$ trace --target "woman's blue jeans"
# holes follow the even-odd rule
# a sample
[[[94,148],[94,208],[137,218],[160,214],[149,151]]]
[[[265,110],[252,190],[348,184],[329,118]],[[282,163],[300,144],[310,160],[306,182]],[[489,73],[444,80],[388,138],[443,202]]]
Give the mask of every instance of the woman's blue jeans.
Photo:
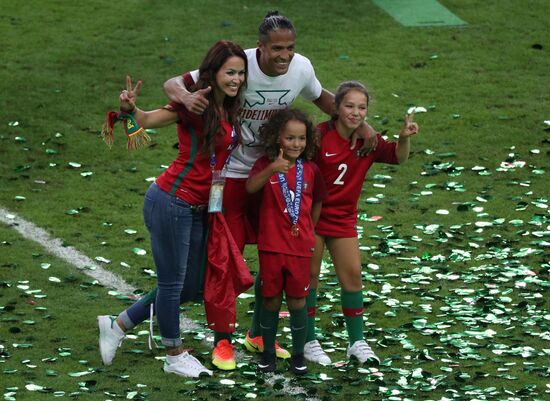
[[[180,302],[196,299],[198,293],[202,291],[201,284],[202,270],[204,265],[206,234],[205,226],[206,208],[199,209],[176,197],[160,189],[156,184],[152,184],[145,195],[143,213],[146,226],[150,234],[152,251],[157,273],[157,289],[140,299],[120,315],[123,323],[127,328],[131,328],[140,323],[148,317],[152,296],[156,290],[154,307],[163,345],[170,347],[176,347],[182,344],[179,326]]]

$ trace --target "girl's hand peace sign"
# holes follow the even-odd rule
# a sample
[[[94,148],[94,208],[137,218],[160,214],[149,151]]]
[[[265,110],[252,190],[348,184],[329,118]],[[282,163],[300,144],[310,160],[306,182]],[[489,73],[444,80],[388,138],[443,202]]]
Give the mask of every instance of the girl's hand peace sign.
[[[399,136],[405,138],[405,137],[409,137],[418,133],[419,131],[419,127],[417,123],[413,121],[414,117],[414,111],[413,113],[407,114],[405,115],[404,124],[404,125],[400,132]]]
[[[126,89],[122,91],[119,98],[120,102],[120,110],[126,112],[133,112],[136,107],[135,101],[136,102],[138,91],[143,81],[139,80],[134,88],[132,88],[132,84],[131,77],[127,75],[126,78]]]

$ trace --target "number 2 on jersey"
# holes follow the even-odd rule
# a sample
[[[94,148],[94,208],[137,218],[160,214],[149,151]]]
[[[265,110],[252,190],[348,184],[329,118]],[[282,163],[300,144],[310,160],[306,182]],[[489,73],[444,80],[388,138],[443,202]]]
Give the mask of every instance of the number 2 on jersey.
[[[342,172],[338,176],[333,183],[335,185],[344,185],[344,183],[343,178],[346,173],[348,168],[347,164],[343,163],[338,166],[338,170]]]

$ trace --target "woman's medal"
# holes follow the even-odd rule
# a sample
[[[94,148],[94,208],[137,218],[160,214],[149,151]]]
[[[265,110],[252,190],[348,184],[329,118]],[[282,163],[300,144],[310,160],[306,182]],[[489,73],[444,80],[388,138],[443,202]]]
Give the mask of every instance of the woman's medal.
[[[303,163],[302,159],[296,159],[296,186],[294,200],[292,198],[285,175],[282,173],[278,173],[278,178],[283,198],[285,202],[287,211],[292,225],[291,228],[290,233],[292,237],[299,237],[299,231],[298,222],[300,211],[303,182]]]

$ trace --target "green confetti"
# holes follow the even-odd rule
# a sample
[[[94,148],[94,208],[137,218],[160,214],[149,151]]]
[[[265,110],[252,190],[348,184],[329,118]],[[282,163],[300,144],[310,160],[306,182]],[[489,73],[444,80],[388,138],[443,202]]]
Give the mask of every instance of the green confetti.
[[[89,370],[85,371],[77,372],[72,372],[68,373],[68,376],[73,377],[80,377],[89,375],[95,373],[94,370]]]
[[[135,247],[137,248],[133,248],[132,251],[133,253],[139,256],[143,256],[147,254],[147,252],[143,249],[139,248]]]

